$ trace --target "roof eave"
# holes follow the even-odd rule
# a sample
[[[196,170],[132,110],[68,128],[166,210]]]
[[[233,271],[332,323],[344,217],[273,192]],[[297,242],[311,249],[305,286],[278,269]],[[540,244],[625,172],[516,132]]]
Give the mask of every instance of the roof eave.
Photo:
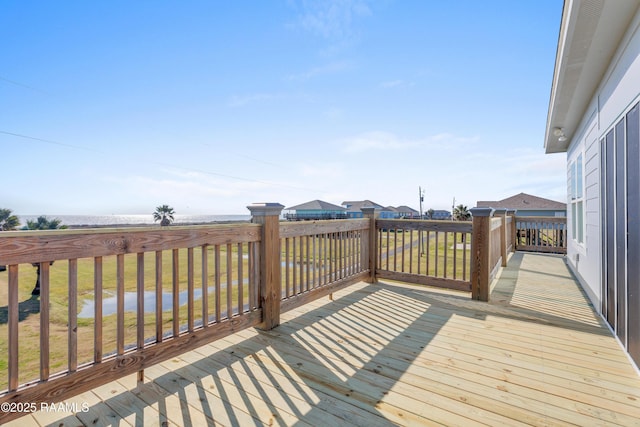
[[[622,38],[638,7],[637,0],[618,0],[614,2],[606,2],[602,0],[565,0],[563,10],[546,126],[544,145],[546,153],[566,152],[577,129],[613,57]]]

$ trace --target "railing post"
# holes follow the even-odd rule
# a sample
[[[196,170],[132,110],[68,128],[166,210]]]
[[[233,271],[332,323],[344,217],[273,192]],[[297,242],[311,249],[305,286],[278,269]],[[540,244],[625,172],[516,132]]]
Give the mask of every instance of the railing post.
[[[367,253],[368,251],[368,259],[370,274],[369,283],[374,283],[377,281],[376,276],[376,271],[377,267],[376,263],[377,259],[377,243],[376,226],[375,222],[376,220],[375,207],[362,207],[361,210],[363,213],[363,217],[368,218],[369,220],[369,235]]]
[[[269,330],[279,325],[280,317],[280,306],[282,295],[281,272],[281,263],[279,223],[279,217],[284,206],[278,203],[257,203],[247,206],[252,215],[252,222],[262,225],[260,248],[260,268],[259,281],[260,305],[262,309],[262,322],[259,326],[260,329]]]
[[[516,214],[516,210],[514,209],[507,209],[507,216],[510,216],[512,220],[511,223],[511,241],[512,247],[511,252],[516,252],[517,238],[518,240],[517,235]]]
[[[507,267],[507,237],[506,220],[506,216],[507,208],[498,208],[494,210],[494,217],[501,217],[500,247],[502,261],[501,263],[502,267]]]
[[[493,212],[493,208],[471,208],[470,210],[473,218],[472,241],[471,280],[472,288],[472,299],[476,300],[485,301],[489,301],[489,280],[491,268],[490,263],[490,248],[491,244],[490,240],[491,234],[490,226],[491,216]]]

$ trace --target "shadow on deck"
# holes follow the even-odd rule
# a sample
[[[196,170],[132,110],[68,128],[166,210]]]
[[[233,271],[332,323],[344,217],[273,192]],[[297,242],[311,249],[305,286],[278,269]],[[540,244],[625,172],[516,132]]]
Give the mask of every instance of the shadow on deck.
[[[360,283],[334,294],[334,300],[321,299],[282,315],[282,325],[271,331],[246,330],[145,370],[145,384],[137,385],[135,374],[64,402],[69,412],[41,411],[13,422],[21,427],[36,422],[42,425],[354,425],[372,426],[421,424],[470,425],[637,425],[640,418],[640,378],[600,318],[596,315],[559,256],[515,253],[495,286],[490,304],[470,300],[467,294],[384,281],[373,285]]]

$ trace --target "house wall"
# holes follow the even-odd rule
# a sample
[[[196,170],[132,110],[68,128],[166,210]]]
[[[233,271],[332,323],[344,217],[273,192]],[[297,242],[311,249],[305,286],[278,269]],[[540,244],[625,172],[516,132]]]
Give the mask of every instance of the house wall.
[[[519,209],[515,212],[517,216],[536,217],[566,217],[566,211],[562,210],[563,211],[549,210],[525,210]]]
[[[617,333],[624,346],[625,340],[625,319],[618,318],[621,311],[606,309],[606,303],[611,304],[612,298],[620,303],[620,290],[626,287],[610,290],[617,285],[607,275],[607,269],[617,269],[617,275],[626,280],[626,245],[619,246],[614,259],[603,260],[605,254],[602,221],[607,209],[614,203],[617,215],[622,215],[622,221],[618,219],[615,226],[617,231],[621,230],[619,224],[624,224],[626,215],[637,215],[637,212],[628,214],[619,201],[621,195],[626,199],[626,189],[619,186],[610,187],[602,182],[601,167],[603,160],[602,145],[601,141],[640,99],[640,14],[636,14],[590,103],[574,136],[567,152],[567,173],[568,193],[567,207],[569,240],[568,238],[567,262],[578,278],[593,303],[594,307],[602,313],[608,310],[607,320],[617,332],[622,328],[622,334]],[[584,243],[578,242],[573,232],[574,218],[571,202],[571,165],[581,154],[583,161],[584,214]],[[626,171],[625,160],[621,157],[612,157],[616,173],[621,164]],[[616,245],[622,233],[614,235]],[[638,286],[629,282],[627,286]],[[613,187],[618,191],[608,191]],[[640,236],[628,236],[636,239]],[[608,217],[606,224],[611,224]],[[613,179],[617,179],[614,173]]]

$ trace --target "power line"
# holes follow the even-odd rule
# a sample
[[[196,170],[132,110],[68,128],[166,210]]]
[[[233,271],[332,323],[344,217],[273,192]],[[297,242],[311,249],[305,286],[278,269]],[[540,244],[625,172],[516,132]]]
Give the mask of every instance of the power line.
[[[51,140],[34,137],[26,135],[9,132],[0,130],[0,133],[3,134],[23,138],[47,143],[66,147],[101,153],[100,151],[91,148],[70,144],[60,142]]]
[[[0,80],[14,85],[34,91],[47,95],[51,95],[49,93],[45,91],[25,84],[12,80],[0,76]]]
[[[216,176],[243,181],[264,184],[266,185],[308,191],[312,190],[317,191],[322,191],[320,190],[300,187],[266,181],[240,177],[226,174],[198,169],[183,167],[161,162],[142,160],[144,161],[136,161],[136,163],[144,163],[157,165],[165,167],[169,167],[186,171],[199,173]],[[47,139],[39,138],[0,130],[0,134],[1,134],[38,141],[60,146],[82,150],[107,155],[108,153],[96,149],[70,144],[60,142]]]

